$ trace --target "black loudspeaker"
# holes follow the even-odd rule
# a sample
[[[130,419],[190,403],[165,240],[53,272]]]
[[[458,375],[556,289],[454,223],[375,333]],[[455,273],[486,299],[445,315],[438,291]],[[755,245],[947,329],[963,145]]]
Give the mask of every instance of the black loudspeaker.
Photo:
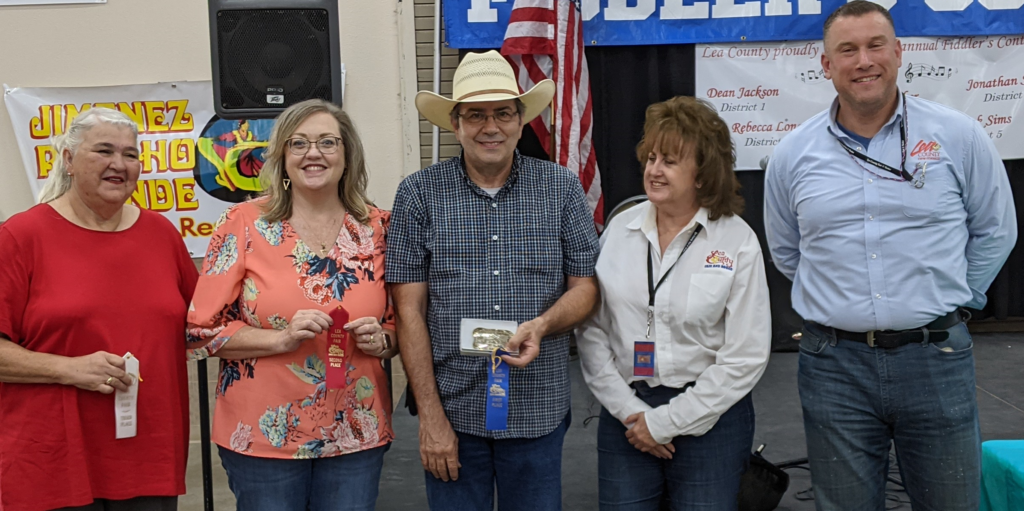
[[[209,10],[212,72],[215,112],[224,119],[273,118],[289,106],[307,99],[320,98],[338,105],[342,104],[341,67],[339,53],[339,17],[337,0],[209,0]]]

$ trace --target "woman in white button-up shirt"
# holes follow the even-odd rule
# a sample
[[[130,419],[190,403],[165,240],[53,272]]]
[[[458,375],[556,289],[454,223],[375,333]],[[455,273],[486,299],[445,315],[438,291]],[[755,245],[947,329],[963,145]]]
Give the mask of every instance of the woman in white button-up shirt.
[[[757,236],[738,215],[744,206],[732,168],[735,160],[728,127],[708,103],[687,97],[678,97],[648,107],[643,139],[638,147],[638,157],[645,166],[644,185],[649,201],[617,215],[605,231],[596,270],[603,300],[596,314],[576,331],[586,384],[603,406],[598,431],[600,509],[658,509],[663,497],[671,502],[671,510],[736,510],[740,480],[748,462],[754,430],[754,415],[750,392],[763,373],[770,349],[770,308],[763,258]]]

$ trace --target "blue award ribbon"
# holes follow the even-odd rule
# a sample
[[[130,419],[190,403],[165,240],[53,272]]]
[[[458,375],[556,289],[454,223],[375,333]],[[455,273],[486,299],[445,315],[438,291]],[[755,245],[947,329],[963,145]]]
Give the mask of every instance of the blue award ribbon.
[[[503,362],[500,356],[508,353],[497,348],[492,354],[487,386],[486,425],[487,431],[503,431],[507,429],[509,390],[509,366]]]

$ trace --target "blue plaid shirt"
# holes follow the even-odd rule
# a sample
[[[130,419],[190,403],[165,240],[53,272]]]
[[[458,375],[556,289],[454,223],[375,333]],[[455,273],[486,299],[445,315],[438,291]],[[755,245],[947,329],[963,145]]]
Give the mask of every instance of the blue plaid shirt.
[[[455,431],[490,438],[536,438],[551,432],[565,418],[570,406],[570,384],[568,372],[569,333],[544,338],[539,356],[524,369],[511,368],[508,430],[488,432],[484,424],[489,357],[460,355],[458,338],[461,319],[468,318],[526,322],[539,316],[559,299],[566,289],[566,276],[593,277],[599,243],[578,176],[553,163],[521,155],[516,151],[510,177],[493,198],[467,177],[461,157],[456,157],[421,170],[403,180],[397,191],[388,238],[385,279],[390,283],[428,282],[429,292],[427,323],[431,340],[435,375],[442,404]]]

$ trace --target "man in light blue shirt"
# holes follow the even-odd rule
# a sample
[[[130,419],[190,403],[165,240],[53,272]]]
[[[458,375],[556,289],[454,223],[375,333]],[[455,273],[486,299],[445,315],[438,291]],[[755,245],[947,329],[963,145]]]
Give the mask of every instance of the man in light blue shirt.
[[[948,107],[900,93],[896,84],[902,53],[887,9],[863,0],[855,0],[837,9],[825,23],[822,66],[839,94],[831,108],[804,123],[777,146],[766,174],[765,218],[768,242],[775,265],[793,281],[793,306],[805,320],[800,359],[799,382],[816,504],[819,510],[883,510],[890,443],[894,442],[913,509],[977,510],[980,484],[980,445],[971,336],[960,317],[959,307],[984,307],[987,289],[1016,242],[1015,212],[1007,175],[991,140],[974,120]]]

